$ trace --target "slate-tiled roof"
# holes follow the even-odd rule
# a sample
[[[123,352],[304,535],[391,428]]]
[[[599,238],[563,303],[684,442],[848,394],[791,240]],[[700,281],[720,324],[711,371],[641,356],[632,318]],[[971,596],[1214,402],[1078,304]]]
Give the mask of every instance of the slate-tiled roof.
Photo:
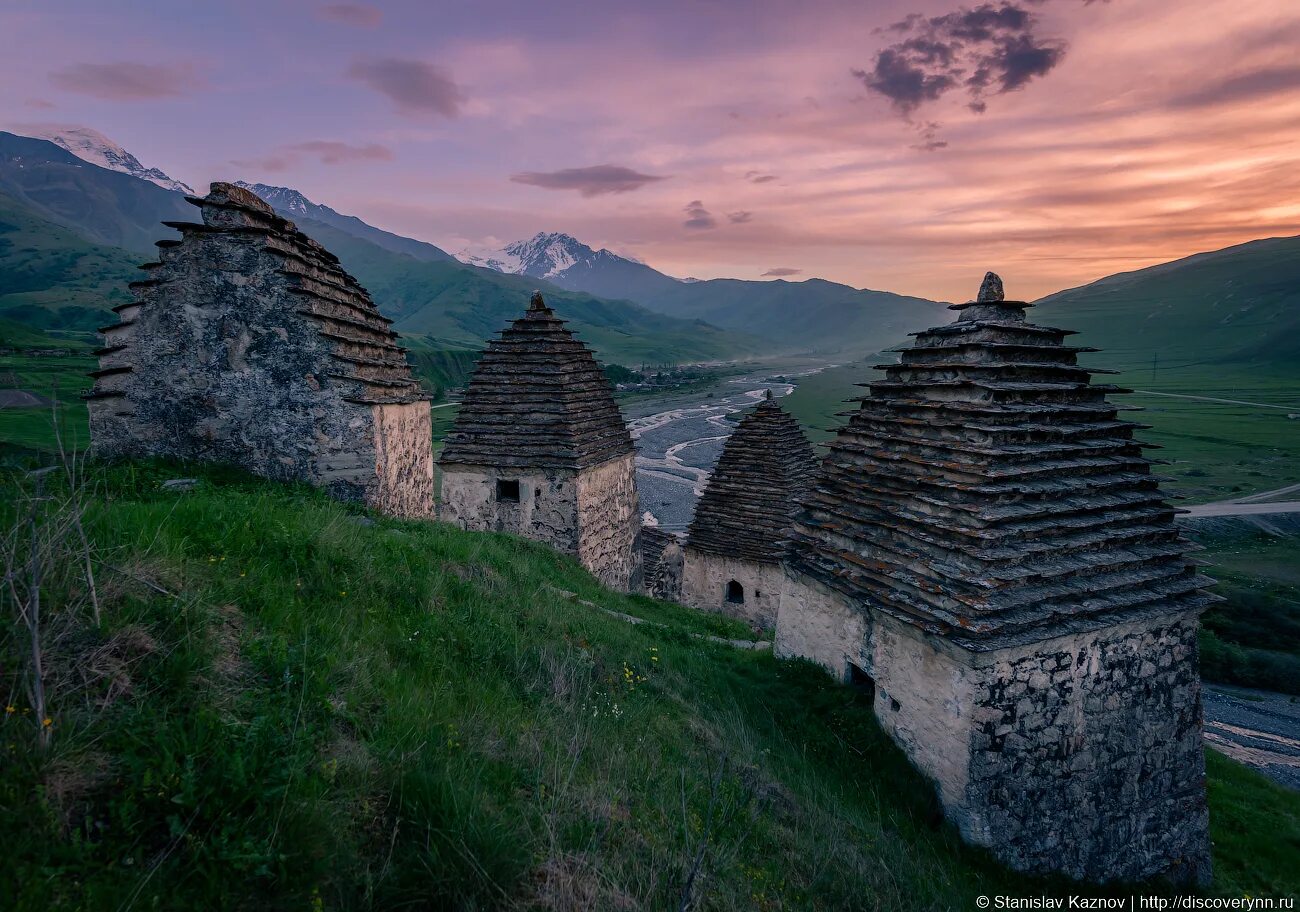
[[[335,369],[326,374],[330,380],[344,385],[344,398],[364,404],[407,403],[427,398],[414,378],[397,337],[364,288],[342,268],[338,258],[296,228],[252,192],[227,183],[216,182],[206,197],[185,197],[202,213],[202,222],[164,222],[181,233],[181,238],[158,241],[160,261],[142,265],[148,276],[129,285],[137,300],[115,308],[120,312],[135,306],[177,306],[195,282],[192,263],[222,263],[231,247],[259,246],[281,263],[277,271],[286,291],[300,303],[296,311],[314,322],[326,343]],[[107,345],[97,353],[103,358],[120,352],[115,336],[132,323],[129,318],[102,328]],[[108,387],[98,381],[88,399],[123,395],[121,380]],[[115,373],[129,373],[134,367],[107,368]]]
[[[439,460],[440,464],[583,469],[635,451],[632,440],[615,402],[612,385],[589,349],[570,332],[539,295],[534,293],[528,311],[491,341],[479,360]]]
[[[1077,348],[1062,344],[1069,331],[1026,323],[1025,302],[1003,301],[1000,282],[991,273],[977,301],[952,307],[961,314],[953,323],[918,333],[897,364],[880,365],[886,378],[863,385],[871,389],[835,439],[790,538],[794,566],[905,621],[976,648],[1022,642],[1156,612],[1198,609],[1214,599],[1186,555],[1191,548],[1174,527],[1175,510],[1165,502],[1132,431],[1143,426],[1120,420],[1107,395],[1127,391],[1090,381],[1091,372],[1077,365]]]
[[[729,438],[700,498],[689,530],[688,547],[722,556],[773,563],[781,560],[788,528],[816,465],[813,452],[797,421],[780,407],[769,392],[759,405],[743,417]]]

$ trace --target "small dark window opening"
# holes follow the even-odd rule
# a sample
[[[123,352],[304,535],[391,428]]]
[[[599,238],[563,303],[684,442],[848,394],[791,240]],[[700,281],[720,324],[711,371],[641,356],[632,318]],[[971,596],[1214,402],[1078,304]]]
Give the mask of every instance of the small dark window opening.
[[[519,503],[520,499],[520,482],[517,480],[498,480],[496,484],[497,500],[501,502]]]
[[[876,688],[875,680],[861,668],[855,664],[849,662],[849,684],[869,699],[874,699]]]
[[[726,601],[730,603],[739,604],[744,604],[744,590],[742,585],[738,581],[732,580],[727,583],[726,590]]]

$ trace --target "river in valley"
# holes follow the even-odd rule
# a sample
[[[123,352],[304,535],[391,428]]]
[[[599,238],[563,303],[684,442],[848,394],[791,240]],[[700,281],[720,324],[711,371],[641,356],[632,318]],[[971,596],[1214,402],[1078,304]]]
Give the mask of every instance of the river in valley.
[[[646,522],[676,533],[687,530],[697,499],[740,415],[758,402],[769,388],[775,398],[789,395],[795,387],[790,380],[822,370],[824,365],[780,371],[758,371],[721,381],[708,390],[623,406],[630,417],[629,427],[637,447],[638,491]]]

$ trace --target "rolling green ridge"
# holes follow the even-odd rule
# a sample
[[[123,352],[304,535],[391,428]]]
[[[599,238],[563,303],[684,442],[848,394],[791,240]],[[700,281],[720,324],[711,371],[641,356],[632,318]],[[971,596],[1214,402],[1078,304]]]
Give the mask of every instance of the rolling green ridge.
[[[86,518],[98,588],[100,621],[89,611],[76,550],[48,574],[43,607],[54,636],[46,649],[49,748],[35,747],[41,725],[18,685],[26,641],[6,614],[0,634],[9,703],[1,722],[0,890],[14,909],[237,908],[520,910],[970,910],[978,896],[1164,893],[1159,885],[1105,889],[1005,872],[940,822],[931,790],[876,725],[867,699],[810,665],[717,644],[691,635],[752,636],[734,621],[604,590],[571,559],[516,537],[461,532],[444,525],[364,516],[313,491],[190,465],[135,464],[94,477]],[[1289,895],[1300,889],[1293,860],[1300,847],[1300,798],[1211,751],[1208,758],[1216,896]],[[163,491],[161,481],[180,476],[200,479],[193,492]],[[41,510],[57,511],[63,493],[54,475]],[[602,609],[640,616],[663,626],[630,626]],[[27,506],[11,487],[4,519]]]
[[[819,279],[792,282],[784,280],[760,281],[719,279],[679,284],[645,298],[640,302],[670,315],[700,319],[725,328],[741,330],[772,339],[779,351],[802,350],[831,354],[839,352],[861,353],[882,350],[905,339],[907,334],[942,321],[947,311],[937,302],[885,292],[859,289]]]
[[[185,202],[183,195],[138,178],[89,164],[53,143],[0,131],[0,191],[13,198],[39,217],[71,229],[90,243],[123,248],[138,254],[152,252],[156,239],[175,236],[174,232],[161,226],[162,221],[192,219],[193,208]]]
[[[1079,330],[1079,343],[1103,349],[1090,362],[1103,366],[1133,369],[1204,367],[1209,376],[1218,364],[1253,363],[1272,365],[1300,378],[1300,237],[1263,239],[1103,279],[1039,299],[1029,317],[1039,322]]]

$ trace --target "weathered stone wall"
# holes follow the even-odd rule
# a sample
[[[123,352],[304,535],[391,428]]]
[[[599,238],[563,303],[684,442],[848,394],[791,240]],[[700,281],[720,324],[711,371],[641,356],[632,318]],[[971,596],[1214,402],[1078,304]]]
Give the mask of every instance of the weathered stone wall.
[[[443,465],[439,518],[471,531],[492,531],[516,534],[544,542],[566,553],[577,555],[579,550],[577,476],[573,471],[553,470],[524,470],[477,466]],[[519,503],[503,502],[497,496],[498,480],[519,482]]]
[[[417,518],[430,517],[434,512],[431,410],[426,402],[372,405],[372,422],[374,429],[377,483],[369,499],[372,507],[390,515]]]
[[[643,559],[643,577],[645,594],[653,598],[669,601],[681,601],[682,581],[684,555],[681,541],[677,536],[652,526],[643,526],[641,536]]]
[[[342,499],[362,501],[401,516],[429,515],[432,505],[430,411],[387,324],[363,290],[328,253],[248,191],[216,183],[208,197],[192,200],[202,211],[203,223],[167,223],[181,230],[182,241],[159,241],[159,262],[144,265],[145,277],[131,285],[138,299],[116,308],[120,322],[102,328],[105,343],[88,404],[94,454],[110,458],[157,456],[234,464],[266,478],[308,480]]]
[[[1005,864],[1026,872],[1057,872],[1092,881],[1133,880],[1162,874],[1184,882],[1205,882],[1210,874],[1195,616],[1185,614],[1128,623],[1026,645],[984,652],[968,651],[877,613],[874,634],[876,711],[883,727],[935,782],[949,816],[967,840],[990,848]]]
[[[803,657],[823,665],[837,680],[848,681],[851,664],[870,674],[873,659],[870,644],[872,633],[872,618],[867,610],[841,593],[786,565],[778,606],[774,646],[775,654],[782,658]]]
[[[724,557],[688,546],[684,549],[681,600],[683,604],[740,619],[760,627],[769,628],[774,627],[786,574],[780,564]],[[743,589],[743,602],[735,603],[727,599],[728,582],[738,582]]]
[[[624,591],[640,591],[642,587],[641,519],[636,485],[635,456],[629,453],[580,472],[577,477],[577,503],[580,562],[607,586]]]

